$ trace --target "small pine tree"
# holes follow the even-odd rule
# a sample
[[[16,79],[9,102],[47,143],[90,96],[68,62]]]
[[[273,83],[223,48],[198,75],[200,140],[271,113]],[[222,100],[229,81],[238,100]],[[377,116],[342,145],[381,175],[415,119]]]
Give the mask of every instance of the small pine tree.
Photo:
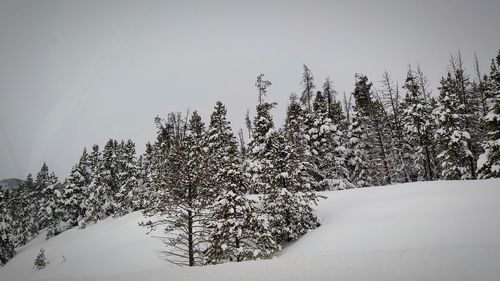
[[[45,251],[42,247],[42,249],[40,249],[40,252],[36,257],[34,261],[34,268],[38,270],[40,270],[44,268],[48,263],[47,259],[45,255]]]

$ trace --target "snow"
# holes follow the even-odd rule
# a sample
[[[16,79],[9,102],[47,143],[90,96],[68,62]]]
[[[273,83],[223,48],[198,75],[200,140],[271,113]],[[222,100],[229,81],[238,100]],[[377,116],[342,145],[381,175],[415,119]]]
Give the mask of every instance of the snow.
[[[477,161],[477,168],[480,169],[487,163],[490,152],[490,149],[485,149],[484,153],[480,154]]]
[[[316,209],[322,220],[322,226],[308,233],[297,241],[286,247],[274,259],[191,268],[178,267],[161,260],[161,253],[165,245],[154,236],[159,234],[146,235],[146,230],[136,224],[142,220],[142,215],[137,212],[118,218],[110,218],[82,230],[74,229],[65,232],[49,240],[45,240],[40,237],[18,250],[17,255],[4,267],[0,269],[0,280],[16,281],[45,280],[65,281],[134,280],[307,280],[500,280],[500,179],[488,180],[427,182],[339,191],[323,192],[329,199],[322,200]],[[33,262],[40,249],[44,247],[49,263],[46,268],[38,271],[33,268]]]

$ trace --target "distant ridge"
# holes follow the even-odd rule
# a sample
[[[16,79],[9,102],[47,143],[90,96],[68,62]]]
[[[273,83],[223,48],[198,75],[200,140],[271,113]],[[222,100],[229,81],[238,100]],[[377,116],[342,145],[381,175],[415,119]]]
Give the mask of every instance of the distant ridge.
[[[24,182],[25,181],[15,178],[10,178],[6,179],[0,180],[0,187],[7,189],[12,189],[16,188]]]

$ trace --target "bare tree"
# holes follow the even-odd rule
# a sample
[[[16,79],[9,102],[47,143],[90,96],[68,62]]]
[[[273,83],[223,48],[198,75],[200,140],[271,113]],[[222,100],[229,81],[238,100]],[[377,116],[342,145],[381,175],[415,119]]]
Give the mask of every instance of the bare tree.
[[[268,80],[264,80],[264,74],[260,74],[257,78],[255,85],[258,89],[258,99],[259,105],[261,105],[263,100],[263,97],[266,96],[267,92],[267,88],[273,84],[269,81]]]
[[[301,84],[305,86],[300,99],[303,104],[306,105],[308,112],[311,112],[312,110],[311,106],[314,93],[314,79],[310,69],[304,64],[303,67],[303,72]]]

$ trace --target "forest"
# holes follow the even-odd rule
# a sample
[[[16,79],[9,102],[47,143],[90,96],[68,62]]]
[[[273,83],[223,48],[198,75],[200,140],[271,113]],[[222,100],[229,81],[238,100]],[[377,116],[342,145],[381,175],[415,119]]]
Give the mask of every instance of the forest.
[[[482,74],[476,60],[474,74],[467,73],[459,52],[452,56],[435,95],[421,66],[409,67],[403,84],[400,88],[386,71],[383,75],[382,87],[376,89],[368,77],[356,73],[354,89],[350,95],[338,95],[330,79],[317,83],[310,68],[304,64],[301,83],[302,93],[290,95],[285,122],[280,126],[275,126],[272,111],[278,105],[272,101],[272,84],[263,73],[256,78],[256,111],[242,114],[247,129],[234,132],[227,117],[228,108],[220,101],[216,103],[209,120],[203,121],[198,112],[171,112],[165,118],[155,117],[156,139],[146,145],[145,152],[138,156],[134,141],[109,139],[102,148],[96,144],[89,149],[85,148],[68,176],[60,181],[45,163],[35,175],[27,175],[25,182],[15,189],[0,189],[0,267],[15,255],[15,249],[27,243],[42,233],[49,239],[71,228],[83,228],[109,217],[116,217],[141,210],[147,218],[140,224],[147,230],[163,229],[167,261],[180,265],[194,266],[270,258],[289,243],[298,239],[308,231],[322,225],[312,207],[323,197],[318,191],[351,189],[422,181],[500,178],[500,52],[492,61],[488,71]]]

